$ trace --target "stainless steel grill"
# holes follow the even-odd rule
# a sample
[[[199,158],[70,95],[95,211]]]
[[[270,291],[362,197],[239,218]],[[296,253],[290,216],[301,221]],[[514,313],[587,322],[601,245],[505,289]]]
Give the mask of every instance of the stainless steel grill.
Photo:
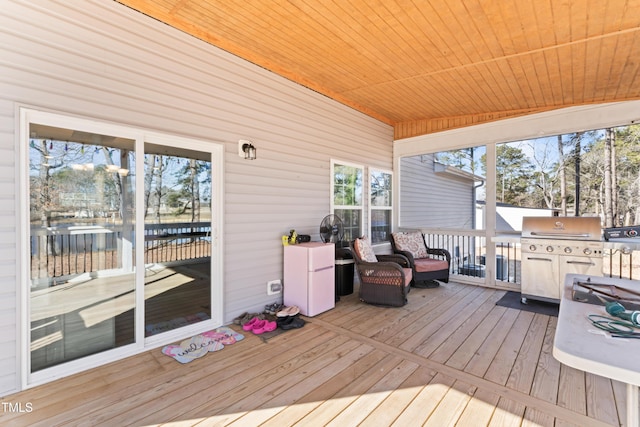
[[[526,303],[528,298],[552,302],[559,302],[562,288],[566,274],[580,274],[602,276],[603,261],[603,246],[601,225],[599,217],[524,217],[523,221],[521,242],[522,262],[522,273],[521,284],[522,302]]]

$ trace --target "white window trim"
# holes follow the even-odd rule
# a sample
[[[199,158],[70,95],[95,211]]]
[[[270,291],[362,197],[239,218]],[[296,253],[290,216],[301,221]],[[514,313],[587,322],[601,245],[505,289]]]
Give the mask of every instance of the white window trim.
[[[381,168],[369,167],[369,170],[367,174],[369,199],[368,202],[368,221],[369,225],[368,230],[368,235],[373,237],[372,230],[372,210],[387,210],[391,211],[390,232],[393,231],[394,217],[394,208],[396,200],[395,195],[395,189],[394,187],[395,179],[393,171]],[[375,172],[389,174],[392,178],[392,185],[390,189],[391,193],[391,206],[378,206],[374,207],[372,203],[371,176]],[[388,244],[388,242],[383,242],[371,243],[375,246]]]
[[[369,221],[365,217],[365,210],[368,200],[365,196],[365,189],[368,188],[368,180],[367,171],[364,165],[333,159],[331,159],[330,176],[330,211],[333,215],[336,209],[343,209],[360,210],[362,223],[361,226],[362,231],[367,230]],[[334,202],[334,197],[335,181],[334,177],[335,169],[335,165],[346,166],[361,169],[363,178],[362,189],[362,203],[359,207],[340,205],[336,205]]]

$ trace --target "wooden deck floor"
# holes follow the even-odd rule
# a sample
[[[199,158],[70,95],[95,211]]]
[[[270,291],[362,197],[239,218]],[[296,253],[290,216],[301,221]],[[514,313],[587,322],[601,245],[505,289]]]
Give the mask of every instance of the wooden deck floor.
[[[551,355],[557,318],[494,305],[505,292],[449,282],[436,289],[412,289],[409,304],[402,308],[379,308],[359,302],[356,294],[342,298],[334,310],[310,319],[304,328],[288,331],[267,340],[248,333],[243,341],[184,365],[162,354],[158,349],[4,398],[2,402],[30,404],[34,410],[28,413],[0,412],[0,426],[26,425],[187,426],[231,425],[236,426],[391,426],[593,426],[620,425],[624,421],[626,392],[624,384],[562,366]]]

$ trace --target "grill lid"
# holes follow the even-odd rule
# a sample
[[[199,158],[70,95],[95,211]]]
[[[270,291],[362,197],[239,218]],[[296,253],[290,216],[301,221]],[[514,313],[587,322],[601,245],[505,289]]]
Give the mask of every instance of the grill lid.
[[[522,226],[522,237],[530,238],[574,240],[597,241],[601,241],[601,225],[599,217],[523,217]]]

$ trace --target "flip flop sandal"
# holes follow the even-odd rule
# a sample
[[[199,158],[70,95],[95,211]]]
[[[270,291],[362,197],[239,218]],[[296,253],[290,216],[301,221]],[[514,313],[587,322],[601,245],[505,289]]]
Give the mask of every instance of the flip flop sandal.
[[[290,307],[286,307],[277,313],[277,317],[284,317],[297,315],[300,312],[299,307],[295,306],[288,306]]]

